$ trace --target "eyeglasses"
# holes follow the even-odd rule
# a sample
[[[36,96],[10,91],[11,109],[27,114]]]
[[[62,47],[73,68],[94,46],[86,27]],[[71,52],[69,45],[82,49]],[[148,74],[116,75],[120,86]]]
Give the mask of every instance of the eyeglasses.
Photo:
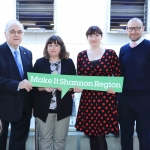
[[[9,34],[16,35],[14,34],[22,35],[23,33],[23,31],[21,30],[18,31],[13,30],[9,31],[11,33]]]
[[[127,29],[126,27],[127,31],[132,32],[134,28],[134,31],[140,31],[142,27],[127,27]]]

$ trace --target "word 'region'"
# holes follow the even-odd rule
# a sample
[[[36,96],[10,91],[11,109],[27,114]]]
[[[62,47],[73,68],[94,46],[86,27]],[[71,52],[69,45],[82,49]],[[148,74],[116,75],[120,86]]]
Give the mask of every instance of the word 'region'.
[[[37,76],[35,77],[31,76],[31,82],[46,83],[50,84],[54,84],[57,85],[55,84],[64,85],[77,86],[92,87],[102,87],[106,89],[111,88],[121,88],[121,87],[120,83],[105,82],[95,81],[91,82],[87,81],[79,81],[69,80],[61,78],[60,79],[56,78],[51,79],[44,77],[40,78]]]

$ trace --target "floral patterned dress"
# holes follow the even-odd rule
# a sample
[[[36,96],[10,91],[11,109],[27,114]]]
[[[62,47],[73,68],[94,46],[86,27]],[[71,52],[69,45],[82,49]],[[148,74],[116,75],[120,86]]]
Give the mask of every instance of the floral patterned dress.
[[[111,133],[115,135],[119,135],[118,120],[118,108],[116,98],[116,94],[110,94],[106,92],[101,91],[83,90],[80,102],[75,126],[78,132],[79,131],[84,132],[85,135],[92,136],[96,136],[105,135]],[[119,60],[115,52],[115,51],[108,49],[110,50],[105,50],[105,51],[101,59],[93,61],[89,61],[87,54],[87,50],[83,51],[78,54],[77,63],[77,71],[78,75],[89,76],[112,76],[112,75],[116,76],[120,76],[121,72]]]

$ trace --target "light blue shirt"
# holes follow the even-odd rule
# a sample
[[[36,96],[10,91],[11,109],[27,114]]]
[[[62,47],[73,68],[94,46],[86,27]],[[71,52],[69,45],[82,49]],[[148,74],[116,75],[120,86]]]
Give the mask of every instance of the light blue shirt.
[[[22,62],[20,53],[19,46],[18,46],[16,50],[13,48],[7,43],[7,44],[9,47],[14,57],[16,57],[14,55],[14,51],[18,51],[19,55],[18,60],[21,65],[21,67],[23,74],[24,74]]]

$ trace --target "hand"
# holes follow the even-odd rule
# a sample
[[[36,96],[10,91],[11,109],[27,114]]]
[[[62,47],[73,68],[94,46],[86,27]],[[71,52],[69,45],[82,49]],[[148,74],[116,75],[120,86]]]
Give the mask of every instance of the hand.
[[[48,92],[53,92],[54,90],[54,88],[49,87],[45,87],[45,91]]]
[[[45,88],[41,87],[43,88],[39,87],[38,90],[41,91],[45,91]]]
[[[62,89],[61,88],[57,88],[58,91],[62,91]]]
[[[74,92],[79,93],[83,91],[83,89],[78,88],[80,87],[75,87],[73,90]]]
[[[32,85],[28,80],[24,79],[24,80],[20,82],[18,86],[20,90],[21,89],[25,89],[29,92],[32,88]]]
[[[67,91],[70,92],[74,90],[71,88]]]
[[[106,91],[110,94],[115,94],[115,91],[112,89],[110,88]]]
[[[2,132],[2,123],[0,119],[0,136]]]

